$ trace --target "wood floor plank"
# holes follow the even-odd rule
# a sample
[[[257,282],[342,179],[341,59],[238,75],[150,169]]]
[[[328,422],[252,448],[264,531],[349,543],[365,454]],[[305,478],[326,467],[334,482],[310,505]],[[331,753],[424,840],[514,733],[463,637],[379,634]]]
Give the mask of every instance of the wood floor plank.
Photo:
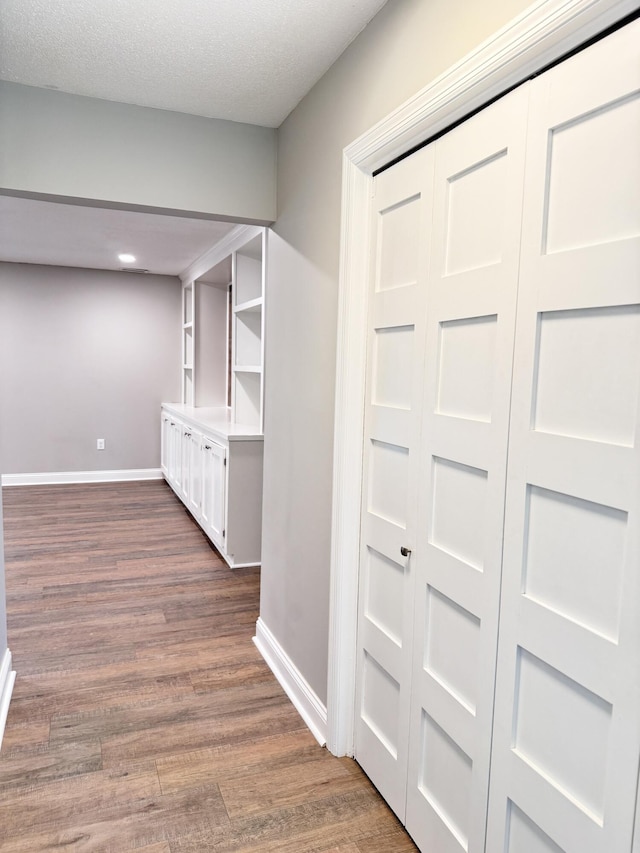
[[[53,749],[48,746],[25,753],[5,753],[4,745],[0,754],[0,796],[4,796],[7,792],[44,785],[62,778],[92,773],[102,768],[102,756],[99,742],[89,743],[69,744]]]
[[[172,853],[200,853],[207,850],[214,850],[218,853],[305,853],[350,841],[357,841],[371,835],[383,833],[395,820],[377,793],[367,785],[356,791],[352,791],[319,800],[310,800],[305,803],[234,820],[227,825],[221,825],[185,835],[172,842]]]
[[[333,761],[324,762],[299,760],[295,763],[284,768],[263,766],[259,774],[252,772],[242,774],[233,781],[221,782],[219,786],[230,819],[259,814],[289,806],[323,798],[329,790],[333,796],[362,788],[362,782]]]
[[[416,848],[411,839],[398,823],[394,831],[380,834],[370,835],[359,841],[356,846],[358,853],[415,853]]]
[[[416,848],[353,760],[335,758],[319,747],[251,642],[259,609],[259,568],[230,570],[163,481],[13,488],[4,490],[8,624],[10,644],[18,674],[0,758],[0,853],[41,853],[64,849],[78,853],[209,853],[405,853]]]
[[[3,755],[15,754],[26,749],[31,749],[35,746],[44,746],[48,744],[50,733],[50,722],[49,715],[44,715],[39,725],[35,718],[22,716],[13,709],[12,725],[5,730],[2,745]]]
[[[342,845],[338,847],[333,847],[328,850],[318,851],[318,853],[359,853],[358,846],[354,843],[350,843],[347,845]]]
[[[193,695],[194,689],[189,675],[181,672],[174,675],[157,675],[145,676],[144,672],[139,672],[138,677],[120,680],[111,679],[99,686],[78,687],[67,672],[45,692],[41,683],[30,693],[25,691],[18,697],[14,699],[12,710],[13,729],[18,727],[20,719],[31,722],[22,724],[31,729],[32,723],[38,719],[46,720],[46,740],[49,740],[49,721],[52,716],[93,711],[106,707],[117,706],[121,708],[152,700],[159,701],[166,698],[174,698],[185,695]],[[33,684],[38,676],[27,676]]]
[[[169,755],[177,752],[219,743],[239,743],[256,740],[266,730],[275,733],[304,727],[303,722],[286,699],[258,709],[251,713],[246,713],[240,708],[228,714],[227,719],[219,719],[214,722],[210,719],[198,720],[187,723],[167,723],[148,730],[113,736],[103,740],[102,753],[104,766],[115,766],[132,756],[139,759],[160,753]]]
[[[308,729],[304,727],[294,731],[287,731],[278,735],[271,735],[237,744],[226,743],[218,747],[211,747],[158,758],[156,764],[162,789],[164,793],[202,785],[231,783],[247,776],[258,776],[267,768],[287,770],[299,762],[319,761],[340,764],[326,750],[320,749]]]
[[[192,791],[177,795],[131,799],[106,806],[98,819],[80,811],[76,814],[69,814],[55,826],[31,823],[7,835],[0,845],[0,853],[41,853],[59,849],[97,853],[117,853],[151,845],[161,841],[168,842],[194,832],[205,835],[219,830],[220,826],[229,824],[219,793],[213,788],[206,791]]]
[[[97,819],[108,810],[119,811],[128,801],[157,798],[161,795],[159,782],[154,761],[132,764],[117,770],[104,770],[54,781],[45,786],[35,786],[27,791],[22,790],[4,794],[0,802],[0,826],[4,828],[8,835],[21,831],[24,826],[44,828],[49,827],[58,828],[65,825],[71,815],[82,814],[84,820]]]

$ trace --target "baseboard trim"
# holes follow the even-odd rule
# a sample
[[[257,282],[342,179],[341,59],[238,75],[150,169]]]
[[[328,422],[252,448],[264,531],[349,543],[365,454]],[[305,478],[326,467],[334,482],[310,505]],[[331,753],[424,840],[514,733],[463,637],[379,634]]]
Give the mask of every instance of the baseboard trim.
[[[16,677],[16,672],[11,670],[12,658],[10,650],[6,648],[0,667],[0,749],[2,742],[12,693]]]
[[[318,697],[261,618],[256,622],[256,635],[253,640],[261,654],[290,700],[318,742],[322,746],[326,746],[327,720],[327,709]]]
[[[155,469],[129,469],[94,471],[57,472],[50,473],[2,474],[2,487],[33,485],[67,484],[76,483],[99,483],[163,479],[161,468]]]

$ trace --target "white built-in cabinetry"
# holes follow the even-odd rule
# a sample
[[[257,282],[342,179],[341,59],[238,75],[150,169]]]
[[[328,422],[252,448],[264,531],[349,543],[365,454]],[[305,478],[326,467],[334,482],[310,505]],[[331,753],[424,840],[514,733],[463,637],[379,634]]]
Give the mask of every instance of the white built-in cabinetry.
[[[182,283],[182,395],[180,403],[167,403],[162,405],[162,470],[167,481],[207,534],[231,567],[260,564],[261,542],[264,375],[264,299],[267,231],[262,227],[240,227],[222,244],[212,250]]]
[[[235,567],[260,564],[262,500],[262,468],[263,446],[262,435],[251,428],[231,423],[229,410],[225,408],[197,408],[181,404],[163,404],[161,416],[162,430],[162,471],[168,483],[189,510],[230,566]]]

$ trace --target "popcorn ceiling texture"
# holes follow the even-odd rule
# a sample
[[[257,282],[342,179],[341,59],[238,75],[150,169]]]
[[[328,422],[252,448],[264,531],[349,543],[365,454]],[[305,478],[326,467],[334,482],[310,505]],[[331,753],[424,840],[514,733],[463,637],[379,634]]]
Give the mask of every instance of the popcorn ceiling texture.
[[[0,7],[0,79],[35,86],[56,88],[69,93],[272,127],[277,127],[383,5],[386,0],[2,0]]]

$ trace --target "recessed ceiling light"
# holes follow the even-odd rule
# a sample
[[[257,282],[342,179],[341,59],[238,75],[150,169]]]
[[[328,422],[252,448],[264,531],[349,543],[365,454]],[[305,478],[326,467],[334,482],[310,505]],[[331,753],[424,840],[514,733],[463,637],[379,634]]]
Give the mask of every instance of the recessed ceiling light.
[[[118,255],[118,259],[123,263],[133,263],[136,259],[134,255],[127,253],[123,253]]]

